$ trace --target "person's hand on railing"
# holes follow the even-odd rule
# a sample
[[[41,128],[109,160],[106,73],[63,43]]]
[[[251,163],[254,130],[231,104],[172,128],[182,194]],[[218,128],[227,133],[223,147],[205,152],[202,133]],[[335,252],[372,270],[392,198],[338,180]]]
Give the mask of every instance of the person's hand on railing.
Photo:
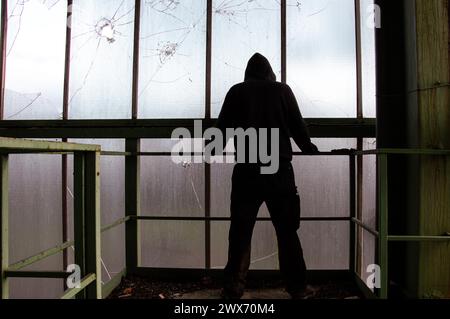
[[[331,153],[338,154],[345,154],[343,155],[351,154],[357,150],[355,149],[334,149],[336,150],[332,150]]]

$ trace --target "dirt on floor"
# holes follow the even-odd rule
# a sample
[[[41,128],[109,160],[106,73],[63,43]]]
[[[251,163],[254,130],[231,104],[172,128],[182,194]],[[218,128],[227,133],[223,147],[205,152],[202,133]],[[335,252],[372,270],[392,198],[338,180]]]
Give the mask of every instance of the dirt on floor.
[[[179,282],[155,281],[148,278],[132,276],[123,279],[121,283],[117,288],[110,296],[109,299],[157,299],[161,300],[168,299],[190,299],[190,296],[204,296],[210,291],[216,292],[220,290],[221,286],[221,282],[210,278],[204,278],[197,282]],[[315,292],[313,299],[363,299],[363,296],[354,283],[350,282],[328,282],[321,284],[316,284],[312,285]],[[283,286],[282,282],[278,281],[268,281],[249,282],[248,287],[248,291],[275,291],[282,292]],[[278,299],[277,295],[272,299]],[[254,295],[261,295],[257,293]]]

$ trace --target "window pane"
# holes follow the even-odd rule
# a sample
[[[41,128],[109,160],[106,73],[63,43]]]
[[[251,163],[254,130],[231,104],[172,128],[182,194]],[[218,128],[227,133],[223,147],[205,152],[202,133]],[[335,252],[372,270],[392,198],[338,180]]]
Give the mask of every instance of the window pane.
[[[65,37],[67,9],[66,2],[62,1],[57,2],[53,1],[31,0],[27,1],[9,1],[8,12],[8,26],[5,107],[4,118],[9,120],[40,119],[59,119],[62,115],[62,104],[64,73]]]
[[[69,114],[71,119],[106,119],[131,118],[132,69],[133,61],[134,0],[86,1],[74,0],[72,14],[72,46],[71,67],[70,110]]]
[[[62,205],[61,170],[61,156],[55,155],[11,155],[9,163],[10,184],[9,197],[10,264],[14,263],[62,243],[62,216],[61,209]],[[31,298],[35,297],[46,298],[57,298],[63,293],[63,287],[61,281],[47,280],[14,280],[11,286],[11,298]],[[58,255],[33,265],[25,270],[47,270],[62,269],[62,257]]]
[[[204,244],[205,236],[205,231],[204,223],[200,222],[185,222],[163,221],[141,221],[139,224],[141,236],[142,267],[170,268],[203,268],[205,264]]]
[[[304,117],[340,117],[347,118],[356,117],[356,67],[354,0],[288,0],[288,15],[287,44],[288,60],[287,71],[288,83],[293,89],[300,103]]]
[[[140,51],[140,95],[139,118],[203,118],[205,106],[205,83],[206,39],[206,0],[161,1],[151,0],[145,1],[142,9]]]
[[[175,163],[171,157],[167,156],[143,156],[141,159],[141,210],[143,215],[150,216],[178,216],[201,217],[205,214],[204,208],[205,198],[204,192],[205,188],[205,178],[204,180],[205,166],[203,163],[199,164],[193,163],[189,160],[186,165]],[[158,151],[167,152],[171,152],[171,145],[177,142],[169,140],[143,140],[141,146],[142,152],[153,152]]]
[[[268,58],[279,79],[281,75],[281,55],[280,50],[281,18],[279,1],[273,0],[247,1],[237,0],[213,0],[213,24],[212,63],[212,117],[218,117],[226,94],[233,85],[243,81],[245,69],[248,61],[254,53],[259,52]]]
[[[299,232],[304,252],[304,256],[308,269],[313,270],[331,270],[348,269],[349,261],[349,222],[302,222]],[[278,252],[276,236],[273,226],[270,222],[258,222],[255,228],[252,243],[252,269],[278,269]],[[213,222],[211,235],[212,237],[212,267],[218,269],[223,269],[227,262],[229,222]]]
[[[361,0],[361,19],[362,63],[363,98],[363,105],[364,117],[376,117],[376,68],[375,45],[375,28],[373,28],[373,10],[371,10],[371,6],[373,6],[374,2],[373,0]]]

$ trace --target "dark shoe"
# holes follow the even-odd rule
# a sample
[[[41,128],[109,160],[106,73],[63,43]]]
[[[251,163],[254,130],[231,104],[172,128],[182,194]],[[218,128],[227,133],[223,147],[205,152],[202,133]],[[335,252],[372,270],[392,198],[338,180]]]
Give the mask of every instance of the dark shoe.
[[[290,293],[291,296],[293,300],[303,300],[314,299],[318,291],[318,289],[311,286],[306,286],[305,288],[299,291],[294,292]]]

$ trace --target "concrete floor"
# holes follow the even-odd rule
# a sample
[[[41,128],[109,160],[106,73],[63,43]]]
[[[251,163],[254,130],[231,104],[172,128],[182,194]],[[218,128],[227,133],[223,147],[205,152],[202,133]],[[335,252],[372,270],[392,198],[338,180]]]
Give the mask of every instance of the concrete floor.
[[[289,294],[282,289],[257,289],[246,291],[243,298],[245,300],[271,300],[284,300],[290,299]],[[221,290],[201,290],[194,292],[188,293],[177,296],[176,299],[189,300],[205,299],[210,300],[221,299]]]

